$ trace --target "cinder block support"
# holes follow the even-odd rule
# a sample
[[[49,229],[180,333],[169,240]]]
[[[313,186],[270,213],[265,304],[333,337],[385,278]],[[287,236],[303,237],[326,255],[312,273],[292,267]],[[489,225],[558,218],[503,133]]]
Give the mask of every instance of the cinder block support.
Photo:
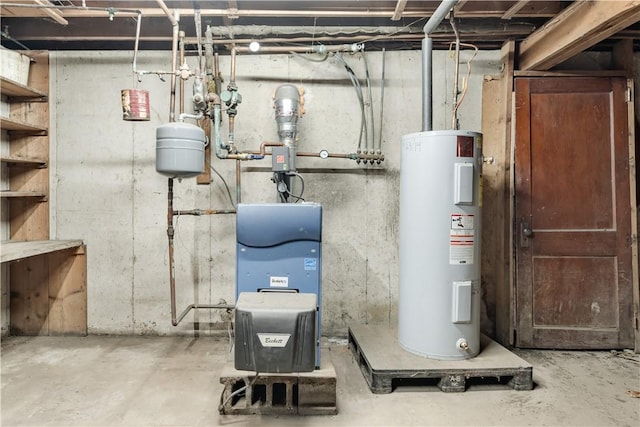
[[[224,367],[219,380],[224,386],[220,401],[221,405],[220,414],[235,415],[270,414],[275,415],[289,414],[310,415],[337,415],[336,383],[336,375],[334,366],[324,360],[320,369],[306,373],[274,374],[260,374],[250,387],[243,393],[239,393],[238,398],[227,399],[232,393],[247,384],[251,384],[255,373],[237,370],[229,366]]]

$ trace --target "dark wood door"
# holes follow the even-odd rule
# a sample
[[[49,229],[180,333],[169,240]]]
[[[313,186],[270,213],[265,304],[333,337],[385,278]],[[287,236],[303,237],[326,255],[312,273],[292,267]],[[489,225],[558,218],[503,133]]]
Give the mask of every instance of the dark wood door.
[[[630,192],[627,87],[626,79],[620,78],[517,78],[515,84],[515,188],[516,302],[516,345],[520,347],[576,349],[608,349],[633,347],[633,319],[631,227],[631,196]]]

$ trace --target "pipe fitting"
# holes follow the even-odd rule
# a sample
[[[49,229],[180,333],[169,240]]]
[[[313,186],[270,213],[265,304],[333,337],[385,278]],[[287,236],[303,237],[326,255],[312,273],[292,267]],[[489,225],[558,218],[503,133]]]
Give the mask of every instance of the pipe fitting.
[[[460,338],[456,343],[456,347],[460,350],[464,351],[468,351],[469,350],[469,346],[467,340],[463,338]]]

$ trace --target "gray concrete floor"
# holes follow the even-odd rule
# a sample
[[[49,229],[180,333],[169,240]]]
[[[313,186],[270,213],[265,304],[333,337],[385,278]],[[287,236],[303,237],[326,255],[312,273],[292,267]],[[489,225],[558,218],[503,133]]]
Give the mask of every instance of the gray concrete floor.
[[[220,416],[217,409],[222,389],[219,379],[220,370],[232,360],[227,340],[218,338],[159,337],[11,337],[3,339],[1,345],[1,425],[6,426],[172,426],[263,425],[267,426],[318,425],[326,426],[465,425],[640,426],[640,399],[632,397],[630,391],[640,391],[640,356],[628,352],[562,351],[517,350],[517,354],[533,365],[535,388],[531,391],[517,391],[498,385],[472,385],[465,393],[444,393],[433,387],[399,387],[390,394],[376,395],[371,393],[347,346],[340,342],[327,342],[322,352],[336,367],[338,386],[338,415],[305,417],[293,416]]]

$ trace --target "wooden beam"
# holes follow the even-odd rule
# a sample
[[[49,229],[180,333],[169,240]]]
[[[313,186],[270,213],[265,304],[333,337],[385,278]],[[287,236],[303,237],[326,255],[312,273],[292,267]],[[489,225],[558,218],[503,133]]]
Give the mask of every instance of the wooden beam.
[[[408,0],[398,0],[392,17],[391,18],[392,21],[396,21],[400,20],[404,11],[407,1]]]
[[[512,18],[523,8],[531,1],[529,0],[519,0],[511,7],[506,11],[502,17],[502,19],[509,20]]]
[[[47,6],[43,9],[46,14],[59,24],[64,25],[68,25],[68,21],[64,18],[58,9],[56,9],[54,5],[48,0],[34,0],[34,3],[41,6]]]
[[[528,37],[520,44],[519,69],[524,70],[547,70],[635,23],[640,21],[640,0],[627,1],[577,0],[558,15]]]

